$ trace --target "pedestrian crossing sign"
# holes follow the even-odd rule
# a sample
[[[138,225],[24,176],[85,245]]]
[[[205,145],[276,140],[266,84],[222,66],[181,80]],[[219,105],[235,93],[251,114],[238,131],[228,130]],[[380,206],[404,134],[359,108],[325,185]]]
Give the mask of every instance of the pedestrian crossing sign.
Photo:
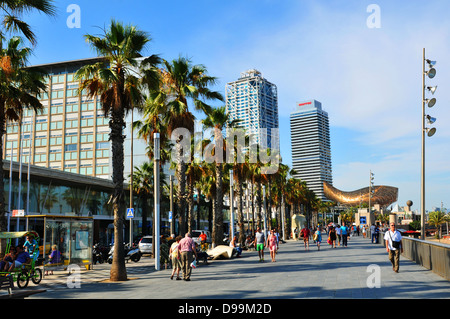
[[[129,218],[134,218],[134,208],[127,208],[127,210],[126,217]]]

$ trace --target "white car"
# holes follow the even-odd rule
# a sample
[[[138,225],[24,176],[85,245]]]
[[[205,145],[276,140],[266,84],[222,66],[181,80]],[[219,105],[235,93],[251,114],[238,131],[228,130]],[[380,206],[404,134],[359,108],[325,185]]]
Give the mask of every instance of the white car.
[[[152,253],[152,246],[153,236],[143,236],[139,242],[139,249],[141,253]]]

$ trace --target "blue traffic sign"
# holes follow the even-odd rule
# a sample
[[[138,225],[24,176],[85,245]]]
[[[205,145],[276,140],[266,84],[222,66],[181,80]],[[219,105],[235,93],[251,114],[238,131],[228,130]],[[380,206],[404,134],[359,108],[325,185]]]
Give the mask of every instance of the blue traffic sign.
[[[127,208],[126,217],[129,218],[134,218],[134,208]]]

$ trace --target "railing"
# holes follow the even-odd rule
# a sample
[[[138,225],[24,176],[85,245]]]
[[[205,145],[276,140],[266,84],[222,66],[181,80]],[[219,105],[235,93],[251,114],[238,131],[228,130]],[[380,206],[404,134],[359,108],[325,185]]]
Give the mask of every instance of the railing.
[[[403,256],[430,270],[435,273],[448,280],[450,280],[450,245],[427,241],[404,236],[402,237],[403,249]],[[384,232],[379,232],[379,244],[385,246],[384,236]],[[368,238],[370,239],[370,231],[367,233],[369,234]]]

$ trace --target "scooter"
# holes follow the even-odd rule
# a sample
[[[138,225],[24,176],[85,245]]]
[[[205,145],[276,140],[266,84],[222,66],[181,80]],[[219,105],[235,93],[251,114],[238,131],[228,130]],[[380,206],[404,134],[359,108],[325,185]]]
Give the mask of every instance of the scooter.
[[[142,255],[138,247],[130,246],[130,244],[126,244],[124,247],[125,255],[125,260],[127,263],[130,259],[134,262],[138,262],[140,259]],[[114,245],[112,245],[109,253],[108,262],[110,264],[112,264],[113,258],[114,249]]]

